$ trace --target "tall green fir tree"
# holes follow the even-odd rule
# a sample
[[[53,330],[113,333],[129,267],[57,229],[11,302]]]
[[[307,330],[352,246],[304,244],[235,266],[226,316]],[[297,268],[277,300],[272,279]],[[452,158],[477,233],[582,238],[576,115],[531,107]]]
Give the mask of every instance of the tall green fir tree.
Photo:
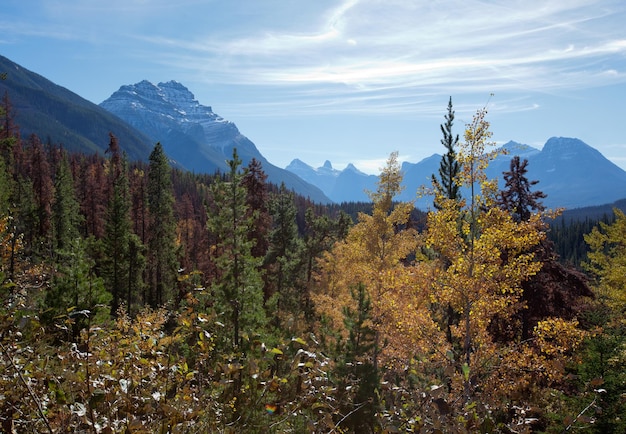
[[[439,177],[432,175],[432,181],[435,191],[435,196],[434,205],[437,209],[441,209],[440,199],[443,198],[459,201],[461,197],[459,189],[458,177],[461,169],[461,165],[457,159],[457,154],[455,149],[458,145],[459,139],[459,135],[454,135],[452,130],[453,128],[455,113],[453,109],[451,96],[447,108],[447,113],[444,117],[446,122],[440,126],[443,137],[441,140],[442,145],[446,148],[446,152],[442,157],[439,169]]]
[[[261,162],[254,158],[249,163],[246,169],[242,182],[247,192],[247,201],[248,211],[253,218],[253,227],[249,234],[249,238],[255,240],[252,250],[252,254],[256,257],[264,257],[268,249],[268,242],[267,237],[271,221],[271,217],[268,210],[268,190],[266,182],[267,176],[263,170]]]
[[[273,194],[270,199],[269,208],[272,219],[272,226],[269,236],[269,248],[265,259],[266,279],[266,298],[273,296],[276,300],[276,316],[277,322],[289,326],[282,329],[293,329],[293,325],[301,322],[300,315],[305,312],[304,295],[305,280],[304,271],[305,263],[302,259],[304,248],[303,242],[298,233],[296,218],[297,211],[294,200],[294,194],[288,191],[283,182],[278,192]]]
[[[55,263],[55,270],[50,288],[46,291],[44,303],[44,320],[55,321],[68,315],[73,319],[73,338],[77,336],[79,330],[98,312],[108,312],[109,297],[102,284],[102,280],[95,273],[95,261],[89,255],[86,241],[82,239],[79,229],[82,222],[82,216],[80,212],[80,206],[76,198],[73,180],[67,154],[62,153],[58,161],[54,181],[54,199],[52,205],[52,257]]]
[[[177,280],[176,243],[176,224],[174,214],[174,202],[173,187],[169,162],[161,144],[157,142],[149,158],[149,165],[146,197],[148,204],[148,217],[149,223],[147,247],[147,287],[144,301],[151,306],[155,307],[163,305],[172,299]]]
[[[103,256],[102,273],[106,287],[112,296],[111,309],[112,314],[116,315],[121,303],[125,303],[127,312],[130,316],[132,306],[138,302],[138,296],[140,289],[144,262],[143,253],[143,247],[137,235],[133,233],[130,212],[131,205],[130,198],[128,172],[128,164],[125,156],[121,153],[117,138],[111,135],[108,152],[111,156],[109,162],[109,186],[111,191],[106,216],[105,236],[102,240],[104,257]]]
[[[262,276],[260,270],[262,258],[255,258],[252,254],[252,249],[256,241],[247,236],[253,228],[255,215],[249,213],[246,201],[247,192],[242,183],[245,172],[240,171],[241,160],[234,148],[232,160],[227,161],[230,169],[225,179],[217,179],[211,186],[213,204],[208,207],[207,225],[212,244],[211,249],[214,255],[217,274],[211,288],[215,295],[215,306],[218,315],[222,316],[228,330],[232,331],[229,346],[234,350],[241,348],[244,343],[244,337],[263,333],[267,320],[264,308]]]
[[[79,229],[83,219],[80,210],[80,205],[76,198],[73,179],[68,159],[67,154],[63,153],[58,163],[54,183],[54,201],[52,205],[53,225],[53,241],[52,245],[54,252],[61,252],[69,249],[69,247],[76,238],[80,237],[80,233]]]

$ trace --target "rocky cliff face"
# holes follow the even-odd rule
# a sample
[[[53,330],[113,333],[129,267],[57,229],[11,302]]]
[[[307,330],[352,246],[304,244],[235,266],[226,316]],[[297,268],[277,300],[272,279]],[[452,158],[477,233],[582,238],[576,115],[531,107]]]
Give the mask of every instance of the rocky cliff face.
[[[232,153],[232,148],[237,146],[239,154],[262,159],[261,155],[252,143],[240,133],[236,126],[213,112],[210,106],[201,105],[187,88],[178,82],[172,81],[155,85],[145,80],[136,84],[123,86],[109,98],[99,105],[113,113],[151,138],[155,142],[161,142],[167,154],[188,170],[199,172],[212,172],[218,169],[222,170],[226,168],[223,157],[226,152]]]
[[[99,106],[116,115],[152,139],[155,143],[160,142],[168,156],[185,169],[200,173],[210,173],[227,170],[226,160],[232,158],[232,152],[235,147],[245,166],[253,158],[261,162],[270,182],[277,184],[284,182],[287,187],[318,202],[329,202],[328,198],[316,187],[304,181],[292,173],[274,166],[264,158],[253,143],[239,131],[235,124],[214,113],[211,107],[200,104],[186,87],[175,81],[163,82],[155,85],[145,80],[133,85],[124,85]]]

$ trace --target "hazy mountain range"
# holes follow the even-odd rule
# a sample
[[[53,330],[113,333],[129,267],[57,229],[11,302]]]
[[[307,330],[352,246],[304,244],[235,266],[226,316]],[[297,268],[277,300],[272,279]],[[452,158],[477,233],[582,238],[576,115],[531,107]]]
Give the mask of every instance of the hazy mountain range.
[[[600,152],[578,139],[573,138],[553,137],[548,140],[541,150],[530,146],[511,141],[501,147],[507,152],[497,157],[488,167],[487,172],[489,178],[498,178],[503,188],[503,172],[510,170],[510,160],[515,155],[519,155],[521,159],[529,159],[527,179],[541,181],[534,188],[548,194],[543,204],[551,208],[563,207],[570,208],[593,206],[615,202],[626,197],[626,172],[603,156]],[[333,169],[330,161],[326,161],[322,167],[314,168],[297,159],[289,164],[286,168],[309,182],[316,185],[332,200],[336,202],[369,200],[366,191],[375,190],[377,177],[363,173],[351,165],[341,171]],[[441,155],[435,154],[417,163],[402,163],[402,169],[404,176],[404,190],[398,198],[405,201],[416,200],[416,194],[420,186],[431,187],[431,175],[438,172]],[[417,200],[416,205],[423,210],[432,204],[432,197],[424,197]]]
[[[0,81],[0,91],[9,95],[23,137],[35,132],[43,140],[62,144],[67,150],[104,153],[108,145],[110,132],[116,135],[131,159],[146,160],[155,142],[161,142],[168,155],[177,166],[196,172],[210,173],[226,170],[226,160],[232,158],[232,151],[235,147],[246,165],[253,157],[261,162],[270,182],[277,184],[284,182],[291,189],[318,202],[369,201],[366,191],[376,189],[377,176],[365,174],[351,164],[342,170],[335,170],[329,160],[321,168],[314,168],[296,159],[284,169],[272,165],[258,150],[252,141],[240,133],[235,124],[214,113],[210,107],[200,104],[186,87],[175,81],[153,84],[145,80],[132,85],[124,85],[99,106],[0,56],[0,71],[8,74],[6,80]],[[605,158],[597,150],[577,139],[555,137],[548,140],[541,150],[514,142],[504,145],[510,154],[498,157],[489,167],[488,176],[502,178],[502,172],[508,170],[511,156],[518,155],[529,160],[528,179],[541,181],[536,188],[549,195],[544,202],[547,206],[573,208],[607,204],[626,197],[626,172]],[[405,188],[399,200],[415,200],[420,185],[430,186],[431,174],[438,172],[441,155],[435,154],[419,162],[402,164]],[[427,208],[433,200],[428,197],[416,201],[418,207]]]

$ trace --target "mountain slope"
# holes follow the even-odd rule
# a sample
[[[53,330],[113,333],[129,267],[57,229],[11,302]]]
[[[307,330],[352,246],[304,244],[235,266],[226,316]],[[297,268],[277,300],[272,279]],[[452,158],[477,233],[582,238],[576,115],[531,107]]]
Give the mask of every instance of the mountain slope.
[[[37,74],[26,69],[4,57],[0,56],[0,71],[6,72],[7,79],[0,81],[0,91],[2,95],[7,93],[15,114],[15,122],[19,126],[23,138],[35,133],[43,140],[63,145],[66,150],[77,152],[104,152],[108,147],[110,131],[117,137],[123,150],[134,160],[147,160],[153,145],[148,137],[130,126],[119,118],[95,104]]]
[[[326,203],[330,201],[321,190],[292,173],[271,164],[261,154],[252,141],[239,132],[235,124],[224,119],[212,111],[211,107],[200,104],[186,87],[175,81],[163,82],[155,85],[145,80],[133,85],[125,85],[100,104],[101,107],[113,113],[149,137],[155,142],[160,142],[168,156],[188,170],[203,173],[210,173],[227,170],[226,160],[231,159],[235,147],[245,166],[253,158],[261,162],[269,181],[276,184],[284,182],[287,187],[317,202]]]

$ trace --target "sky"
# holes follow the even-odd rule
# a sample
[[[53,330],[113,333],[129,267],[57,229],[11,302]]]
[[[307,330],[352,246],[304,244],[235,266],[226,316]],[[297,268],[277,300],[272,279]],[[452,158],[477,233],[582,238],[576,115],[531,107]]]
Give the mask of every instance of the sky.
[[[391,152],[398,151],[400,161],[417,162],[435,153],[444,154],[441,129],[450,97],[455,111],[454,133],[461,135],[477,110],[486,106],[493,140],[499,145],[512,140],[539,148],[552,136],[577,137],[626,170],[626,1],[614,0],[212,0],[3,0],[0,10],[0,54],[97,104],[124,85],[146,80],[156,83],[177,80],[187,87],[201,104],[211,106],[214,112],[237,125],[271,163],[283,168],[296,158],[316,168],[328,160],[339,170],[351,163],[366,173],[378,174]]]

